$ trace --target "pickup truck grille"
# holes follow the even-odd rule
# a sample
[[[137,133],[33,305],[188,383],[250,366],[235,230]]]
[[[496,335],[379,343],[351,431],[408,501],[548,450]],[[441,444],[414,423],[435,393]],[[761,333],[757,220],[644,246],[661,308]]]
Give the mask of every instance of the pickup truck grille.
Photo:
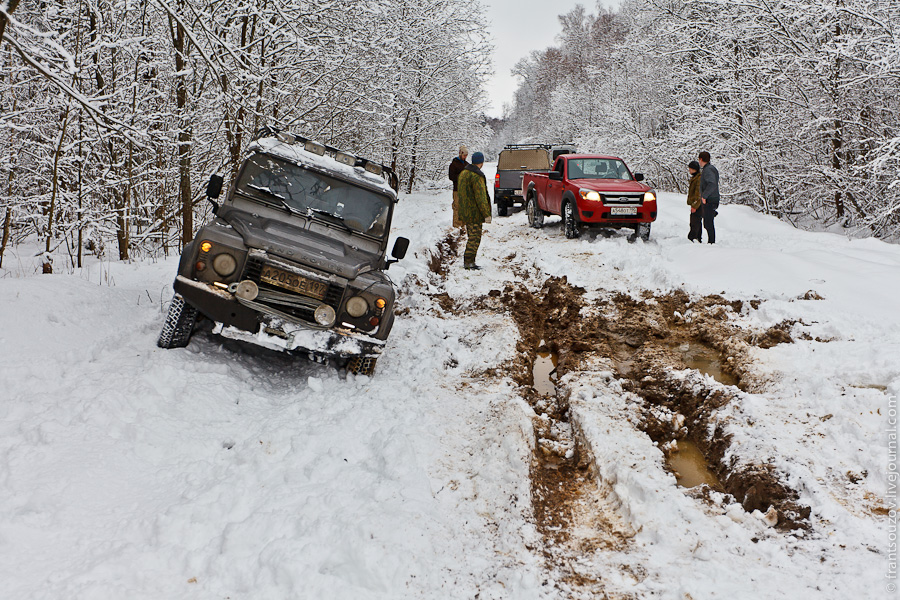
[[[343,287],[330,282],[324,297],[320,300],[277,286],[261,282],[261,273],[265,262],[258,257],[251,255],[248,259],[242,279],[249,279],[258,285],[260,292],[256,301],[267,306],[272,309],[300,320],[314,322],[314,311],[321,303],[328,304],[338,312],[343,295]],[[326,276],[315,277],[311,272],[302,276],[322,282],[327,280]],[[272,263],[274,267],[284,269],[283,265]],[[303,269],[305,274],[308,269]]]
[[[601,193],[603,202],[606,205],[641,205],[643,202],[643,193],[637,194],[629,194]]]

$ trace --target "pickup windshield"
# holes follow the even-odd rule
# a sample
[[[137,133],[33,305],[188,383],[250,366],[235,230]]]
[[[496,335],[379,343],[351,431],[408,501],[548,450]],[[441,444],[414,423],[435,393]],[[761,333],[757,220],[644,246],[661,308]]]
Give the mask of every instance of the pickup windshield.
[[[568,160],[568,179],[609,179],[630,180],[634,179],[622,160],[597,158],[580,158]]]
[[[236,188],[243,194],[264,202],[286,207],[292,212],[313,218],[323,218],[328,222],[338,221],[348,229],[368,235],[380,237],[385,234],[391,200],[387,197],[369,190],[307,169],[265,154],[259,153],[249,158]]]

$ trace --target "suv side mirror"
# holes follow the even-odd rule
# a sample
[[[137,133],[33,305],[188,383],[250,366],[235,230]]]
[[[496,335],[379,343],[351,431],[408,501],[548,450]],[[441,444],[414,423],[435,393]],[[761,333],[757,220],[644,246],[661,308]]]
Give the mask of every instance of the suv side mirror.
[[[562,173],[558,171],[552,171],[548,172],[548,178],[551,180],[561,181],[562,179]]]
[[[215,200],[220,196],[223,185],[223,177],[217,174],[211,175],[207,185],[206,194],[213,207],[213,212],[216,213],[220,205]]]
[[[409,239],[402,237],[398,237],[395,242],[391,255],[395,259],[386,261],[385,268],[388,268],[390,264],[397,262],[405,257],[410,243]]]
[[[635,181],[643,181],[644,179],[645,178],[643,173],[635,173],[634,176]]]

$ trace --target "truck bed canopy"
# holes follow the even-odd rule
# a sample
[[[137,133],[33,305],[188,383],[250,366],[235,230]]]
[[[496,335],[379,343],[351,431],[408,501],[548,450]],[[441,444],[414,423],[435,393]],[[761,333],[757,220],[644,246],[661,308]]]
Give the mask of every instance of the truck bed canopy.
[[[497,170],[550,170],[550,161],[547,149],[543,148],[528,148],[526,149],[514,149],[502,151],[499,156]]]

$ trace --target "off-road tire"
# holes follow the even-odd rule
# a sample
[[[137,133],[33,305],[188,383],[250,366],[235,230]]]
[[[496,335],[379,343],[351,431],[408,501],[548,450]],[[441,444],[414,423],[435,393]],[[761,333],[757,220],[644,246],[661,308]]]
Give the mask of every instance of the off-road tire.
[[[649,241],[651,228],[651,223],[640,223],[636,228],[635,232],[637,237],[638,237],[645,242]]]
[[[167,349],[187,347],[197,319],[198,312],[196,308],[186,302],[182,296],[175,294],[170,304],[167,315],[157,342],[158,347]]]
[[[370,376],[374,373],[377,360],[377,357],[367,357],[355,356],[350,359],[347,364],[347,371],[356,375],[365,375]]]
[[[533,228],[539,229],[543,226],[544,215],[543,211],[539,208],[536,201],[536,198],[533,194],[528,196],[525,207],[526,217],[527,217],[529,226]]]
[[[508,216],[508,210],[509,206],[503,201],[499,201],[497,207],[497,212],[498,216],[503,217]]]
[[[578,237],[578,233],[577,223],[575,219],[575,209],[573,203],[570,201],[565,201],[562,208],[563,218],[563,228],[566,239],[573,239]]]

